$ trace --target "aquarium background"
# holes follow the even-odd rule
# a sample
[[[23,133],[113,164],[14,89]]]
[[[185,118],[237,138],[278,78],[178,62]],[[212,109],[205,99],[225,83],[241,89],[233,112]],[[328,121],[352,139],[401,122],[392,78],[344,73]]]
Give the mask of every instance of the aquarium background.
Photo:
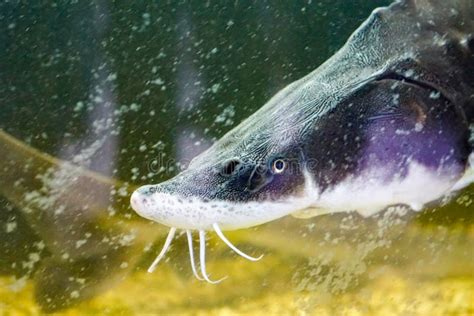
[[[192,277],[185,240],[182,235],[174,244],[167,258],[152,275],[145,272],[164,241],[167,228],[140,218],[129,208],[128,199],[135,186],[167,180],[184,168],[191,159],[263,105],[277,91],[316,68],[342,46],[352,32],[366,19],[372,10],[391,1],[306,1],[134,1],[58,1],[2,1],[0,8],[0,314],[38,314],[44,312],[119,314],[171,313],[194,314],[230,314],[245,313],[342,315],[466,315],[474,313],[474,265],[473,186],[441,205],[416,214],[396,207],[367,220],[353,213],[322,216],[306,220],[289,217],[251,229],[227,233],[246,252],[266,255],[258,264],[243,260],[213,237],[209,237],[208,268],[214,278],[228,274],[229,278],[217,286],[199,282]]]

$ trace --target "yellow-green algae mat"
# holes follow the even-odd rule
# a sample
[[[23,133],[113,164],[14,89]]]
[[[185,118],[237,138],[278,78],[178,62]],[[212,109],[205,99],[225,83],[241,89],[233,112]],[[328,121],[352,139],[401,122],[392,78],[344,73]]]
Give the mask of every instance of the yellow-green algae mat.
[[[217,286],[196,281],[191,275],[184,237],[178,238],[167,258],[154,273],[147,273],[146,268],[153,259],[162,244],[165,232],[164,227],[133,217],[100,217],[98,223],[118,231],[137,230],[139,242],[135,242],[126,256],[132,256],[116,281],[106,286],[90,298],[57,312],[66,315],[100,314],[105,315],[181,314],[197,315],[272,314],[285,315],[305,314],[314,315],[474,315],[474,186],[443,207],[418,214],[399,208],[394,208],[376,217],[365,219],[353,214],[340,214],[323,216],[307,220],[299,220],[289,217],[252,229],[227,233],[243,249],[255,254],[265,253],[265,257],[257,263],[248,262],[235,255],[213,237],[209,241],[210,249],[208,261],[208,268],[213,277],[230,276]],[[42,313],[34,298],[35,278],[19,279],[6,275],[0,277],[0,315],[34,315]],[[47,166],[57,164],[56,160],[34,151],[6,136],[0,143],[0,150],[18,151],[16,159],[27,156],[30,164],[40,161]],[[119,181],[103,178],[87,171],[79,171],[81,175],[96,183],[104,183],[112,187],[120,187]],[[21,207],[21,194],[4,185],[1,193]],[[123,203],[115,205],[117,212],[127,214],[128,206]]]
[[[196,315],[271,314],[352,315],[474,315],[474,281],[472,256],[474,236],[474,227],[454,226],[447,228],[440,226],[422,227],[418,225],[405,226],[406,231],[386,249],[377,254],[377,239],[361,241],[359,249],[354,249],[355,257],[348,252],[345,257],[333,239],[310,250],[302,237],[296,238],[280,249],[264,246],[268,238],[284,227],[280,238],[285,238],[294,223],[281,223],[253,231],[253,238],[261,251],[266,251],[266,257],[258,264],[251,264],[232,255],[224,248],[219,248],[217,242],[210,240],[214,253],[209,262],[209,268],[217,277],[226,274],[231,277],[220,285],[210,285],[194,280],[187,269],[184,243],[176,247],[170,254],[170,259],[153,274],[145,273],[146,264],[152,257],[151,252],[126,280],[93,299],[61,312],[66,315],[101,314],[111,315],[158,314],[172,313]],[[22,289],[17,292],[9,287],[10,279],[3,277],[0,281],[1,315],[33,315],[41,313],[32,297],[32,283],[28,281]],[[317,249],[328,252],[317,255]],[[325,265],[328,271],[321,273]],[[328,250],[333,244],[334,250]],[[328,261],[323,265],[324,257]]]

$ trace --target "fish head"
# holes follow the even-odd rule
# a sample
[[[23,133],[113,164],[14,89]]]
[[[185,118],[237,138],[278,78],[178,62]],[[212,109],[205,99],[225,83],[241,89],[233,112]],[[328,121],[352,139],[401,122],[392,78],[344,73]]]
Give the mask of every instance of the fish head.
[[[215,222],[225,230],[248,227],[264,223],[288,214],[300,206],[305,207],[308,201],[305,192],[305,183],[304,156],[294,130],[290,131],[275,131],[275,127],[271,127],[268,120],[263,120],[255,115],[223,137],[207,150],[193,159],[186,170],[169,180],[159,184],[142,186],[134,192],[131,198],[131,206],[141,216],[168,226],[189,229],[209,230]]]

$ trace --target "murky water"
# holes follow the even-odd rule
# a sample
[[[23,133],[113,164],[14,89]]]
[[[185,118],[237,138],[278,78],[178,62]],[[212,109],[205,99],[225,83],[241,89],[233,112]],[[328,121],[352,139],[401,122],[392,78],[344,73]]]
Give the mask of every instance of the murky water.
[[[208,269],[214,278],[229,275],[220,285],[207,285],[192,278],[184,235],[178,238],[167,258],[152,275],[145,271],[163,244],[167,228],[140,218],[129,208],[129,194],[142,183],[157,183],[175,175],[189,160],[262,105],[272,95],[287,84],[310,72],[335,52],[372,9],[390,1],[317,1],[297,3],[176,3],[123,4],[102,2],[90,3],[24,4],[13,2],[0,3],[0,101],[0,314],[36,314],[46,311],[59,311],[69,314],[142,314],[149,313],[230,314],[234,313],[388,315],[466,315],[474,313],[474,186],[441,206],[416,213],[397,207],[367,220],[355,214],[328,215],[306,220],[289,217],[251,229],[227,233],[239,247],[254,255],[266,254],[261,261],[254,263],[239,258],[213,236],[209,238]]]

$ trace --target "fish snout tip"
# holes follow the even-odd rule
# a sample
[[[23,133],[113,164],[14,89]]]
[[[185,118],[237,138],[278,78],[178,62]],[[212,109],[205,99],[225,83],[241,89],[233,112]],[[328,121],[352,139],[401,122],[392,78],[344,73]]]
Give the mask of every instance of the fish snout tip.
[[[140,192],[139,194],[138,190],[135,190],[132,194],[130,198],[130,204],[133,210],[136,211],[138,210],[139,206]]]
[[[153,185],[145,185],[135,190],[132,194],[130,198],[130,204],[133,210],[138,214],[143,217],[149,218],[147,210],[148,211],[150,207],[151,196],[156,189]]]

